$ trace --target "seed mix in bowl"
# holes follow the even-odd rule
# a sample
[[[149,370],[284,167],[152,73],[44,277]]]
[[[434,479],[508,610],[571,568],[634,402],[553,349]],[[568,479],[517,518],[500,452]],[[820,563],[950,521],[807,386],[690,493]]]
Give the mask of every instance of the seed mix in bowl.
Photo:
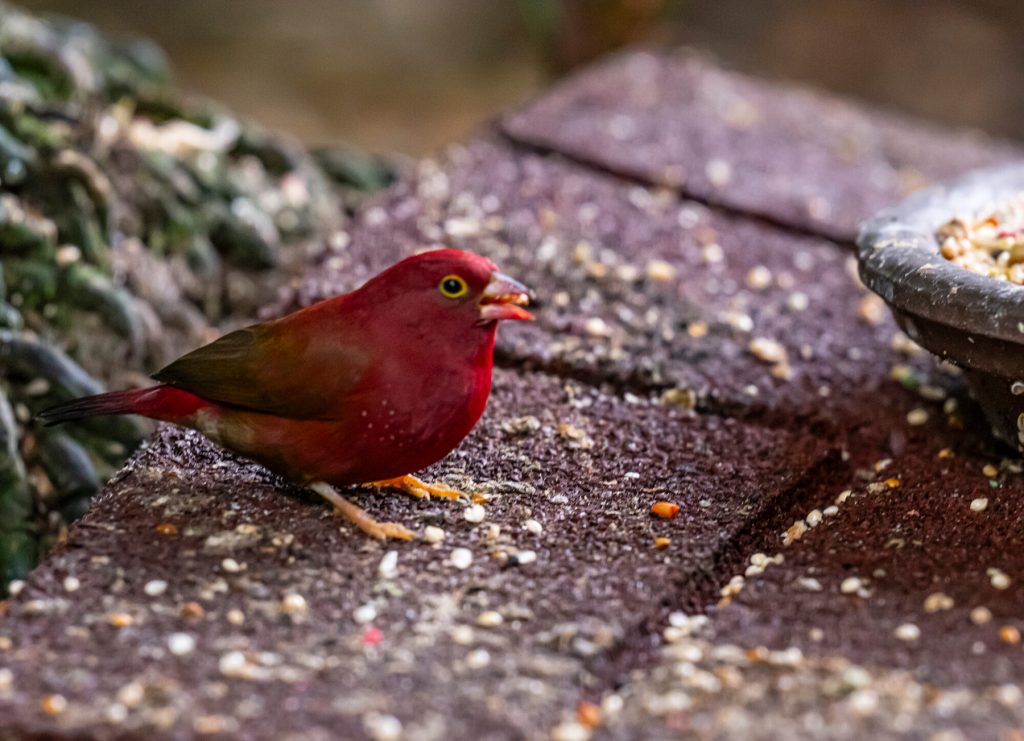
[[[956,217],[943,224],[937,231],[941,254],[956,265],[986,276],[1024,286],[1024,193],[1019,193],[992,210],[987,210],[975,217]]]

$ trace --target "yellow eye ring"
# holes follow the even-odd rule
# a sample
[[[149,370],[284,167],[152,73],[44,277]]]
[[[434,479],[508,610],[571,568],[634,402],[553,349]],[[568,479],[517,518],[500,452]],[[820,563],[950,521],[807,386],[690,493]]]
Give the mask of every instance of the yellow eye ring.
[[[468,285],[464,279],[457,275],[452,274],[443,277],[438,286],[440,291],[446,298],[453,299],[458,299],[465,295],[468,291]]]

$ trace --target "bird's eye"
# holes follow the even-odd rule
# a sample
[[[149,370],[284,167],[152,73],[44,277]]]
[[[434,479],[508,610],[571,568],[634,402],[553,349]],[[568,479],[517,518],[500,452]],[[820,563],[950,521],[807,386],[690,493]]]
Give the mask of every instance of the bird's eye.
[[[465,295],[468,290],[468,285],[464,279],[456,275],[448,275],[443,278],[439,285],[440,292],[446,297],[452,299],[456,299]]]

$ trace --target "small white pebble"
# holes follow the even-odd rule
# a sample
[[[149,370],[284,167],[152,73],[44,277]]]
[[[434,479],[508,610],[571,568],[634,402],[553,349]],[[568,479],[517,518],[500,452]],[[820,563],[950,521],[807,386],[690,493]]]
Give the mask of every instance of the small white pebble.
[[[180,656],[188,655],[194,651],[196,644],[195,638],[191,634],[180,632],[170,634],[167,641],[168,645],[168,649],[173,655]]]
[[[479,625],[486,627],[495,627],[502,624],[504,620],[503,616],[498,612],[493,610],[489,610],[481,613],[478,617],[477,621]]]
[[[827,507],[822,511],[824,516],[829,517],[837,515],[839,511],[839,507],[835,505],[831,505]]]
[[[820,524],[823,518],[822,512],[815,508],[808,513],[805,519],[808,525],[813,528]]]
[[[1000,590],[1004,590],[1010,587],[1011,581],[1010,577],[999,569],[992,568],[987,571],[990,578],[990,582],[993,587]]]
[[[151,580],[145,584],[144,589],[145,594],[151,597],[155,597],[163,595],[166,591],[168,586],[167,582],[162,580]]]
[[[593,337],[607,337],[611,335],[611,330],[606,322],[601,317],[589,317],[584,324],[584,330],[587,335]]]
[[[239,573],[242,569],[241,565],[233,558],[226,558],[221,562],[221,566],[224,571],[228,573]]]
[[[823,587],[818,579],[811,577],[800,577],[797,582],[800,587],[808,591],[817,592],[822,591]]]
[[[451,565],[460,570],[464,570],[470,567],[473,561],[473,553],[467,548],[460,547],[453,549],[449,558]]]
[[[486,516],[485,508],[479,504],[473,504],[465,508],[463,515],[466,520],[474,524],[483,522]]]
[[[705,175],[710,184],[717,189],[725,187],[732,179],[732,166],[727,162],[720,159],[711,159],[706,163],[705,170]]]
[[[921,632],[917,625],[910,623],[904,623],[897,627],[894,632],[895,637],[903,641],[915,641],[920,638]]]
[[[446,533],[441,527],[430,525],[424,529],[424,540],[428,543],[432,544],[441,542],[445,539]]]
[[[382,558],[378,567],[378,572],[381,577],[387,579],[392,579],[397,575],[398,555],[397,551],[392,550],[387,552]]]
[[[523,525],[528,532],[539,537],[543,532],[543,527],[539,521],[531,518],[524,521]]]
[[[355,609],[353,613],[353,617],[356,622],[360,624],[367,624],[374,620],[377,616],[377,611],[376,606],[372,603],[367,603]]]
[[[80,588],[81,584],[79,579],[73,576],[67,576],[63,581],[63,587],[65,591],[70,592],[75,592]]]
[[[972,500],[970,504],[970,508],[972,512],[982,512],[987,508],[989,500],[985,497],[979,497]]]

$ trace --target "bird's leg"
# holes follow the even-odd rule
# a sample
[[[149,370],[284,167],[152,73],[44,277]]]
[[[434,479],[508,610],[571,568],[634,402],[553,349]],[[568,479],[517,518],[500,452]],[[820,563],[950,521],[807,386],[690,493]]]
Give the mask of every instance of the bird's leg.
[[[366,512],[355,504],[339,494],[333,487],[322,481],[310,483],[309,488],[332,504],[337,512],[347,519],[368,535],[377,539],[396,538],[394,539],[410,540],[414,538],[415,534],[400,524],[389,522],[380,522],[374,519]]]
[[[430,498],[431,496],[447,498],[456,500],[466,495],[462,492],[441,484],[432,484],[424,482],[411,474],[400,477],[368,483],[365,486],[377,488],[390,488],[399,490],[418,498]]]

